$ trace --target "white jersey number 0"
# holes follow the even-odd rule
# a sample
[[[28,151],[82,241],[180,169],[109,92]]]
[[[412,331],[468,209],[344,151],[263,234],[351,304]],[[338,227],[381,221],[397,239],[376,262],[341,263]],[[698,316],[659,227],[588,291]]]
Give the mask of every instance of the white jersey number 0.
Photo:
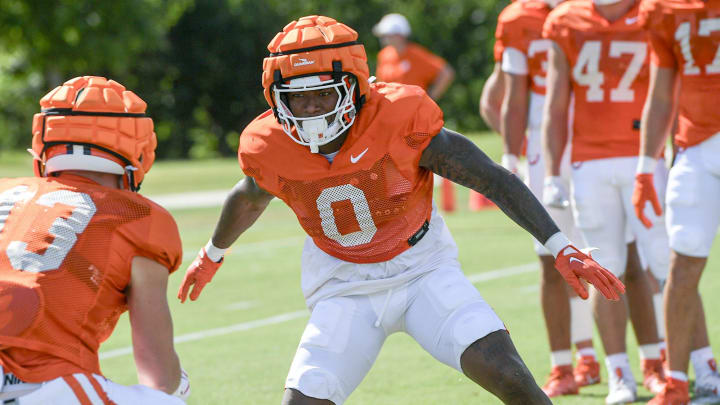
[[[329,238],[334,240],[344,247],[354,246],[369,243],[377,230],[371,214],[366,196],[362,190],[349,184],[332,187],[323,190],[315,202],[317,206],[321,220],[321,224],[324,234]],[[339,231],[335,219],[332,203],[349,200],[353,208],[360,230],[343,235]]]
[[[40,272],[58,269],[69,252],[77,241],[77,235],[83,232],[96,212],[96,207],[92,200],[87,194],[63,190],[43,194],[36,200],[35,204],[50,208],[58,204],[66,205],[72,207],[70,214],[67,218],[61,217],[55,219],[47,232],[53,237],[53,241],[45,250],[43,254],[27,251],[28,243],[23,241],[10,241],[7,246],[6,252],[13,269],[31,272]],[[25,203],[32,199],[35,193],[29,192],[27,186],[17,186],[0,194],[0,234],[12,212],[13,207],[18,203]]]

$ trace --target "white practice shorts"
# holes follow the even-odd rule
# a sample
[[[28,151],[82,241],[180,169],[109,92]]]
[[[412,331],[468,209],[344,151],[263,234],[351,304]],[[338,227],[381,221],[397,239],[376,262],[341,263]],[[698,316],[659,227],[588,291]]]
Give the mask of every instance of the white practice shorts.
[[[526,183],[537,199],[542,203],[545,175],[545,164],[542,149],[541,129],[540,125],[544,100],[544,96],[531,92],[529,111],[528,140],[526,155],[527,175]],[[563,233],[580,248],[582,248],[582,237],[574,222],[571,208],[561,209],[545,206],[547,211]],[[561,167],[561,176],[564,181],[565,189],[570,191],[570,141],[564,152]],[[535,252],[539,255],[550,256],[551,254],[541,243],[533,238]]]
[[[667,202],[667,224],[671,248],[681,254],[694,257],[704,257],[708,256],[720,222],[720,132],[712,137],[697,145],[679,151],[674,165],[671,169],[668,182]]]
[[[385,340],[390,334],[401,331],[409,334],[427,351],[441,362],[461,371],[460,356],[472,343],[494,331],[506,329],[503,323],[473,285],[462,273],[457,257],[457,249],[441,217],[435,211],[427,234],[416,245],[387,262],[362,264],[343,262],[324,253],[311,242],[306,243],[303,255],[303,278],[313,279],[312,283],[303,282],[307,302],[312,312],[289,371],[285,386],[299,391],[307,396],[330,400],[339,405],[350,395],[371,368]],[[320,273],[325,278],[332,275],[319,290],[311,294],[305,288],[316,285]],[[317,274],[311,275],[314,263],[330,266],[330,270],[315,267]],[[354,270],[356,276],[350,276],[349,269]],[[409,280],[407,274],[414,275]]]
[[[573,208],[576,223],[583,235],[587,245],[599,249],[592,253],[594,259],[618,276],[623,275],[626,267],[627,255],[628,226],[635,237],[644,260],[655,277],[660,280],[666,280],[669,264],[669,252],[668,239],[663,216],[657,217],[649,204],[645,210],[645,215],[654,223],[650,229],[646,228],[636,216],[631,200],[634,186],[637,157],[618,157],[578,162],[573,165],[572,176],[573,188],[572,192]],[[654,175],[655,185],[660,201],[664,200],[667,172],[662,158]]]
[[[57,378],[43,383],[35,391],[17,398],[17,405],[79,405],[83,404],[104,405],[114,404],[123,405],[182,405],[186,403],[178,398],[142,385],[125,386],[113,382],[99,375],[78,373],[71,375]]]

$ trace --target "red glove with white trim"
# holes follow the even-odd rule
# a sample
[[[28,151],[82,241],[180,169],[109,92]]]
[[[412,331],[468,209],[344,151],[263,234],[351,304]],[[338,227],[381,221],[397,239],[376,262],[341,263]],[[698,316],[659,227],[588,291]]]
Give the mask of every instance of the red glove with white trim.
[[[662,208],[660,203],[654,186],[653,175],[652,173],[637,173],[635,179],[634,188],[632,198],[632,203],[634,206],[636,215],[647,228],[652,228],[652,222],[644,215],[644,209],[647,201],[651,203],[655,213],[658,216],[662,215]]]
[[[219,262],[215,262],[208,257],[205,248],[202,248],[195,259],[186,272],[177,296],[184,304],[191,286],[194,286],[190,295],[191,300],[196,300],[207,283],[209,283],[225,259],[223,257]]]
[[[625,287],[621,281],[608,270],[600,265],[588,254],[584,253],[570,244],[560,250],[555,261],[555,267],[561,274],[565,280],[583,300],[588,298],[588,291],[586,287],[579,279],[583,279],[594,286],[597,290],[601,292],[606,299],[613,300],[619,300],[619,294],[625,293]]]

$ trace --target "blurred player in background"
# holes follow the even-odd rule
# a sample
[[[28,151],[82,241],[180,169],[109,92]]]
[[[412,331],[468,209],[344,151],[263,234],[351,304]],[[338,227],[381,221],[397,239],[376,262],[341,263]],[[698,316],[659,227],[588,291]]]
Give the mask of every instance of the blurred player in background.
[[[665,324],[667,332],[669,379],[664,391],[649,402],[653,405],[685,404],[689,403],[688,364],[691,359],[695,373],[695,403],[720,403],[720,376],[710,347],[702,302],[698,292],[698,285],[720,222],[720,113],[717,105],[720,100],[720,1],[678,0],[652,0],[641,2],[639,21],[649,31],[651,49],[650,88],[643,115],[641,130],[642,138],[633,198],[637,216],[651,229],[663,226],[649,220],[650,211],[662,214],[662,189],[659,196],[654,185],[654,173],[676,114],[679,109],[679,127],[675,139],[680,148],[669,176],[666,201],[667,213],[666,221],[672,251],[669,278],[665,290]]]
[[[424,89],[435,102],[441,98],[454,79],[455,73],[452,67],[442,58],[432,53],[425,48],[409,40],[411,28],[407,19],[401,14],[392,13],[384,16],[373,29],[373,34],[379,38],[383,47],[377,57],[377,65],[376,74],[378,81],[417,85]]]
[[[653,274],[660,280],[665,280],[670,255],[662,217],[652,218],[658,226],[648,230],[634,215],[631,200],[633,177],[639,145],[639,121],[648,83],[647,45],[645,33],[638,24],[638,3],[634,0],[571,0],[561,4],[550,13],[544,25],[543,36],[551,40],[543,133],[547,161],[546,172],[548,176],[560,176],[561,161],[567,142],[571,92],[574,96],[572,120],[572,197],[575,222],[589,246],[600,248],[595,258],[621,278],[628,262],[627,227],[631,228]],[[627,359],[625,337],[627,311],[624,301],[610,303],[600,298],[594,302],[596,319],[605,350],[609,379],[608,404],[632,402],[636,397],[636,384]],[[644,386],[652,392],[662,391],[664,381],[657,324],[649,276],[643,270],[627,276],[628,288],[628,305],[632,314],[642,362]],[[547,203],[564,206],[563,186],[545,189]],[[658,165],[656,179],[658,190],[664,190],[666,172],[664,165]],[[548,177],[551,186],[554,177]]]
[[[503,98],[501,104],[499,122],[504,144],[503,167],[516,174],[520,172],[518,160],[527,137],[527,170],[521,170],[527,174],[526,183],[538,199],[542,202],[545,167],[541,149],[541,125],[545,93],[545,78],[550,41],[542,38],[542,28],[547,15],[560,1],[527,0],[511,3],[499,15],[496,33],[495,56],[501,71],[500,82],[504,84]],[[579,387],[598,383],[600,379],[599,367],[592,341],[593,326],[590,303],[574,294],[554,268],[554,258],[541,243],[533,241],[542,266],[541,299],[551,352],[552,372],[543,389],[549,397],[577,394]],[[583,240],[573,221],[571,209],[545,207],[562,231],[576,240]],[[563,153],[563,178],[552,179],[565,185],[569,183],[569,153]],[[576,345],[578,360],[576,370],[572,368],[571,340]]]
[[[416,85],[424,89],[433,100],[438,101],[446,91],[454,79],[455,73],[453,68],[441,57],[434,54],[427,49],[409,40],[411,29],[410,24],[404,15],[392,13],[384,16],[373,28],[373,34],[379,38],[383,47],[377,57],[376,75],[379,81]],[[450,212],[455,210],[455,193],[453,184],[446,179],[442,179],[442,202],[441,207],[446,211]]]
[[[625,287],[609,272],[572,246],[521,180],[496,164],[465,137],[443,127],[442,111],[420,87],[393,83],[370,84],[365,51],[354,30],[326,16],[308,16],[287,25],[268,45],[270,56],[263,61],[264,94],[271,108],[246,127],[240,137],[239,162],[246,175],[229,194],[212,237],[188,270],[178,296],[195,300],[216,272],[228,247],[259,218],[273,197],[281,198],[293,211],[307,234],[302,257],[302,291],[312,312],[286,380],[284,404],[342,404],[369,371],[388,335],[405,331],[438,360],[461,372],[508,404],[550,404],[521,359],[501,321],[462,272],[457,257],[457,248],[432,200],[433,172],[487,195],[513,219],[540,240],[556,257],[556,267],[582,295],[588,296],[577,275],[587,279],[608,297],[616,300]]]
[[[145,116],[146,102],[117,82],[100,77],[87,76],[75,78],[56,88],[40,100],[42,111],[34,116],[32,148],[36,178],[0,179],[0,296],[4,305],[0,327],[0,370],[4,375],[0,398],[5,403],[17,398],[20,404],[181,404],[189,394],[189,383],[174,350],[172,322],[166,296],[167,278],[181,263],[181,244],[177,226],[168,212],[135,192],[154,162],[156,142],[152,119]],[[98,347],[111,335],[119,316],[129,309],[135,359],[140,385],[122,386],[104,378],[99,368]]]

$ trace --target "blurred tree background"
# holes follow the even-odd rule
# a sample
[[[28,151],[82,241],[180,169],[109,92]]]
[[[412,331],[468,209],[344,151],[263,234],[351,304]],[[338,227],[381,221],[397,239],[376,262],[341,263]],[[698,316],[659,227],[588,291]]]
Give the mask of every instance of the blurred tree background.
[[[104,1],[78,0],[2,0],[0,7],[0,150],[27,148],[29,144],[32,115],[38,111],[38,101],[46,92],[70,78],[81,75],[99,75],[113,78],[139,94],[149,105],[148,112],[154,119],[159,140],[158,156],[165,158],[199,158],[234,154],[242,128],[267,108],[260,81],[262,60],[268,53],[266,45],[285,24],[303,15],[318,14],[330,16],[354,28],[365,46],[372,75],[380,44],[370,31],[384,14],[398,11],[406,16],[414,29],[410,38],[445,58],[456,70],[456,80],[441,101],[448,127],[464,131],[476,131],[486,128],[478,114],[478,100],[485,80],[492,70],[492,50],[496,18],[508,0],[304,0],[296,2],[284,0],[144,0]]]

